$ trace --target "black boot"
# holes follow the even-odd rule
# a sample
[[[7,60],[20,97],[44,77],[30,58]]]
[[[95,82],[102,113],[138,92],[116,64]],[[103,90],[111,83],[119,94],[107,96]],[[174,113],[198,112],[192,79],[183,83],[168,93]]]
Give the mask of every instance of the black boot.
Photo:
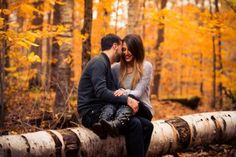
[[[106,139],[107,137],[107,132],[103,127],[101,124],[101,121],[104,120],[111,121],[109,120],[113,119],[114,116],[116,111],[116,107],[114,105],[110,104],[106,105],[102,108],[101,114],[100,114],[98,122],[93,124],[92,129],[92,131],[96,133],[101,139]]]
[[[119,136],[119,131],[122,126],[129,121],[130,117],[133,115],[133,111],[132,110],[129,106],[125,105],[121,105],[123,106],[120,106],[116,113],[115,119],[111,121],[108,121],[104,119],[100,121],[102,125],[112,137],[116,137]]]

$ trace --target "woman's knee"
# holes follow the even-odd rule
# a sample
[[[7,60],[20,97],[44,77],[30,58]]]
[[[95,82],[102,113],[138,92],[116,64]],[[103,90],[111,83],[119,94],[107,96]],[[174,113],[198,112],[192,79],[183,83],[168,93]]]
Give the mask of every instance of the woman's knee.
[[[142,128],[142,124],[140,120],[136,117],[132,117],[129,122],[129,126],[133,128],[140,128],[141,129]]]

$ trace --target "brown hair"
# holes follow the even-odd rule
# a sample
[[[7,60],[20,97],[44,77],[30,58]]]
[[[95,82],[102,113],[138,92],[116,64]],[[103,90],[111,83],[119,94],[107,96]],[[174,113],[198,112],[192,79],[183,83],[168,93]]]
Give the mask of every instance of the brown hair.
[[[133,68],[133,73],[134,75],[132,81],[131,89],[134,89],[141,78],[143,74],[143,63],[145,55],[144,48],[142,40],[140,36],[136,34],[129,34],[124,37],[123,42],[125,42],[129,51],[131,52],[134,57]],[[119,81],[122,87],[124,85],[123,81],[127,74],[127,70],[128,66],[123,56],[121,57]]]

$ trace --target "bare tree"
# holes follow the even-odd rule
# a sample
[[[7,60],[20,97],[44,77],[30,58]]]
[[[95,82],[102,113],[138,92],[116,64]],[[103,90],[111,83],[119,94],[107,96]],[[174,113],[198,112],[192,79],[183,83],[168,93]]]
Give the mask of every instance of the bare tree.
[[[212,91],[211,106],[214,107],[215,107],[216,97],[216,50],[215,41],[215,37],[213,33],[212,38]],[[209,1],[209,5],[210,3],[209,7],[210,7],[209,9],[211,16],[210,18],[213,19],[213,13],[212,4],[210,0]]]
[[[216,25],[212,28],[214,33],[212,36],[212,53],[213,57],[212,64],[212,86],[212,100],[211,105],[212,107],[216,107],[216,104],[219,104],[221,108],[223,104],[223,88],[222,90],[223,85],[221,81],[220,80],[217,86],[217,76],[216,74],[218,70],[221,73],[223,69],[221,46],[221,30],[220,26]],[[210,4],[210,8],[211,20],[215,20],[212,18],[217,18],[215,19],[216,21],[218,17],[217,13],[219,13],[219,2],[218,0],[214,0],[214,1],[212,4],[210,0],[209,2]],[[214,11],[213,9],[213,4],[215,9]],[[216,16],[213,15],[216,14]],[[216,65],[218,64],[219,66]]]
[[[5,103],[4,100],[5,99],[4,97],[5,79],[5,70],[4,70],[6,63],[6,58],[8,46],[7,43],[6,38],[2,37],[0,37],[1,42],[0,45],[1,50],[0,57],[0,128],[4,126]],[[7,31],[8,27],[7,26],[8,16],[1,12],[0,15],[0,17],[4,19],[4,24],[0,31]],[[0,3],[0,8],[1,10],[9,8],[8,7],[8,5],[7,0],[1,0]]]
[[[42,39],[42,43],[41,48],[42,49],[41,56],[42,61],[41,64],[41,70],[40,68],[41,74],[41,85],[43,89],[48,90],[50,87],[51,82],[52,68],[50,62],[52,59],[52,51],[53,47],[51,46],[52,44],[52,40],[54,40],[50,37]],[[53,24],[53,19],[54,15],[52,11],[48,10],[44,10],[44,12],[42,22],[42,29],[46,31],[47,31],[47,26]],[[44,9],[48,4],[49,2],[47,1],[43,1]],[[60,21],[57,21],[57,23],[60,23]]]
[[[235,12],[236,12],[236,2],[232,0],[225,0],[224,2]]]
[[[142,29],[141,25],[140,24],[142,18],[143,6],[143,1],[145,0],[129,0],[128,9],[128,18],[127,33],[134,33],[138,34],[141,33],[140,35],[142,35],[142,34],[140,30]]]
[[[86,38],[83,42],[82,45],[82,68],[84,68],[87,63],[90,59],[91,49],[91,40],[92,24],[92,11],[93,1],[91,0],[84,0],[84,22],[82,30],[81,29],[81,34],[87,37]]]
[[[220,72],[220,76],[222,74],[223,70],[222,53],[222,46],[221,39],[222,41],[221,37],[222,35],[221,31],[221,27],[218,25],[216,25],[216,36],[217,40],[218,54],[217,52],[218,66],[215,68]],[[217,84],[218,88],[218,95],[219,93],[218,100],[219,102],[218,103],[220,106],[221,108],[223,105],[223,85],[222,81],[219,81],[218,86]],[[215,0],[214,2],[216,15],[217,14],[220,12],[219,5],[219,0]],[[215,16],[218,18],[219,15]]]
[[[37,72],[35,76],[29,80],[29,87],[33,87],[37,86],[39,87],[41,83],[40,72],[41,74],[41,64],[39,63],[33,63],[31,67],[32,68],[36,68],[37,70]],[[42,30],[43,17],[42,14],[41,14],[34,12],[34,14],[35,18],[32,20],[32,24],[36,26],[38,27],[32,29],[32,31],[41,30]],[[42,43],[41,39],[36,39],[35,43],[40,46],[37,47],[33,46],[31,47],[31,51],[35,52],[35,54],[41,57],[42,55]],[[38,8],[44,3],[42,2],[44,1],[41,0],[33,2],[33,6],[36,8]]]
[[[162,61],[162,51],[160,50],[160,46],[163,41],[164,43],[164,23],[160,22],[159,24],[160,28],[158,28],[158,30],[157,35],[158,35],[156,44],[154,48],[156,51],[157,52],[155,61],[154,70],[154,74],[153,72],[154,76],[153,83],[152,94],[155,94],[159,99],[159,88],[161,76],[160,74]],[[161,0],[161,10],[165,8],[167,3],[167,0]],[[164,18],[163,16],[162,18]]]
[[[64,108],[69,102],[69,97],[72,89],[71,88],[71,79],[70,81],[71,75],[71,65],[70,67],[71,61],[72,41],[72,37],[73,11],[73,0],[65,0],[65,5],[57,5],[56,8],[55,20],[62,25],[68,29],[62,34],[57,36],[57,40],[59,40],[63,41],[63,43],[55,45],[57,49],[55,49],[56,53],[57,60],[56,67],[54,72],[55,76],[56,89],[55,108],[56,106],[59,110]]]

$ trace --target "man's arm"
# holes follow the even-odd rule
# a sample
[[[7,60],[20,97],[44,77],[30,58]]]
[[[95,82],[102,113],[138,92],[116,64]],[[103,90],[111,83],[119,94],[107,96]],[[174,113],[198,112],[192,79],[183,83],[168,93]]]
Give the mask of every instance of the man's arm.
[[[113,91],[112,91],[107,88],[107,84],[106,75],[108,71],[108,67],[107,66],[104,62],[100,61],[97,61],[92,65],[91,78],[95,92],[96,97],[100,98],[105,101],[113,103],[121,103],[126,104],[127,102],[127,96],[122,96],[116,97],[113,93],[115,92]]]
[[[96,62],[92,67],[92,73],[91,78],[95,91],[95,95],[103,100],[107,102],[116,103],[126,104],[132,108],[135,114],[137,112],[139,108],[138,105],[139,102],[132,98],[124,95],[122,96],[116,96],[114,95],[114,91],[109,90],[107,87],[106,72],[107,74],[108,69],[106,65],[102,61],[101,61]]]

